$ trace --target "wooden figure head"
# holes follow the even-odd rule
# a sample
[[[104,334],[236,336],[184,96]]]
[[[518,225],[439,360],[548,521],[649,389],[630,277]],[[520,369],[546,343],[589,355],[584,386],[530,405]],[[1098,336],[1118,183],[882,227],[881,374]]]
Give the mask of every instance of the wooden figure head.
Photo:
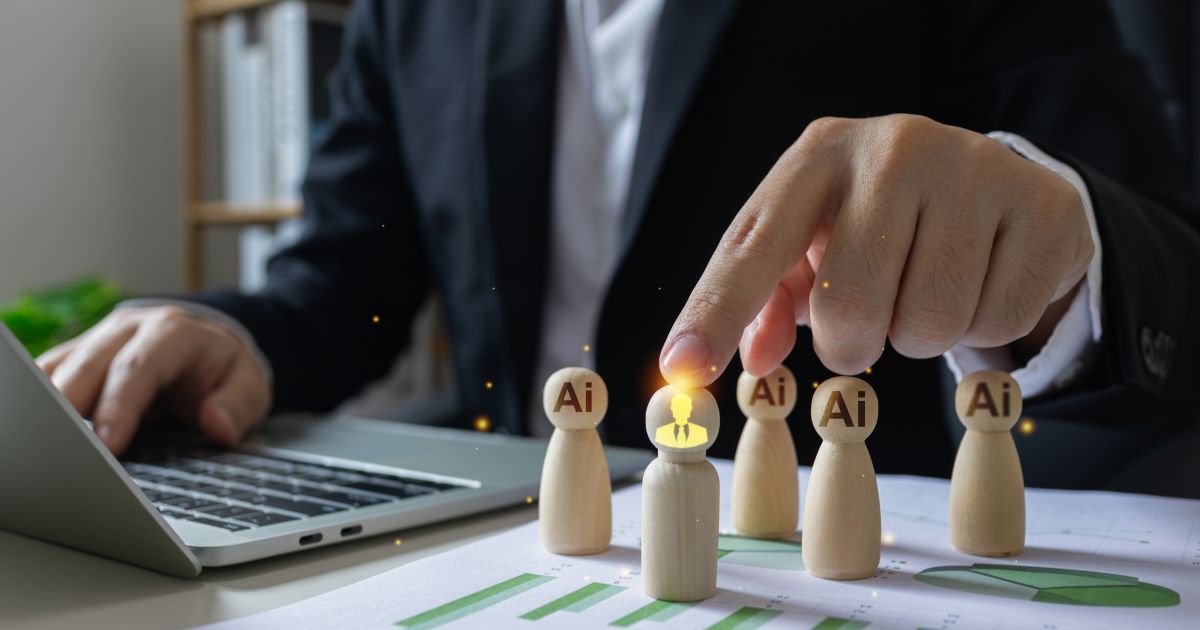
[[[717,437],[720,424],[718,407],[712,395],[705,389],[682,389],[669,385],[659,389],[652,397],[646,410],[646,425],[648,436],[659,450],[676,453],[702,452],[708,449]]]
[[[814,427],[823,440],[838,443],[852,443],[863,442],[872,432],[876,425],[878,413],[878,402],[876,394],[871,386],[863,380],[854,377],[840,376],[825,381],[814,392],[810,408],[811,419]]]
[[[758,378],[744,371],[739,377],[737,385],[737,398],[740,409],[746,417],[758,420],[784,420],[794,410],[797,394],[796,381],[791,371],[785,366],[781,365],[769,374]]]
[[[557,371],[548,378],[543,391],[543,404],[545,413],[550,421],[556,428],[566,430],[578,430],[594,428],[601,422],[607,410],[608,396],[606,385],[596,372],[580,367],[568,367]]]
[[[984,370],[971,373],[964,377],[956,389],[955,398],[955,408],[959,419],[970,430],[989,432],[1007,432],[1017,423],[1022,411],[1022,395],[1019,385],[1007,372],[992,370]]]

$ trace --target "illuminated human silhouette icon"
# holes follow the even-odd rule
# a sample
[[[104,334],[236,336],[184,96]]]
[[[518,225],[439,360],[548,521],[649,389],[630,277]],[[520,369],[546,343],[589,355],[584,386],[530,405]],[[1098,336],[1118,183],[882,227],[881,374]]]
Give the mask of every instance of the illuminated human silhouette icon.
[[[687,394],[677,393],[671,400],[671,411],[675,422],[659,427],[655,434],[655,442],[662,446],[681,448],[691,447],[703,444],[708,441],[708,433],[705,427],[695,423],[689,422],[693,408],[692,400]]]

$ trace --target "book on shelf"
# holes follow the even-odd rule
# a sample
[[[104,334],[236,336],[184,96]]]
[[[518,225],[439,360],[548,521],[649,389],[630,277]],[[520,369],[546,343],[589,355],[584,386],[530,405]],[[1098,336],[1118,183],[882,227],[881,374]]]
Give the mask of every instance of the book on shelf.
[[[326,85],[340,53],[342,24],[346,9],[342,3],[311,0],[283,0],[254,9],[233,12],[201,24],[197,34],[201,113],[201,195],[204,201],[220,201],[234,211],[259,209],[269,206],[300,206],[300,188],[311,144],[327,125],[330,109]],[[279,244],[269,229],[251,227],[243,230],[240,248],[241,288],[252,291],[265,281],[265,261]]]

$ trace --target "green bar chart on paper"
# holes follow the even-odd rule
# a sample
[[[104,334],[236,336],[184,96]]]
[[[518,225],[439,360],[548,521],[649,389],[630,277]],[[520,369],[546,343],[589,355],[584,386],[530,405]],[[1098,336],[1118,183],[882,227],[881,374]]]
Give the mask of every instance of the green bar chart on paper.
[[[846,619],[835,617],[828,617],[812,627],[812,630],[860,630],[870,624],[866,621]]]
[[[629,627],[642,621],[665,622],[696,605],[696,602],[682,603],[656,600],[614,621],[610,625],[617,627]]]
[[[591,583],[520,616],[521,619],[537,621],[544,618],[556,612],[563,611],[578,613],[596,604],[625,590],[627,587],[598,583]]]
[[[514,577],[395,623],[396,626],[418,630],[438,627],[480,611],[505,600],[555,579],[549,576],[524,573]]]
[[[804,571],[801,542],[793,540],[767,540],[724,534],[719,536],[718,549],[720,561],[724,563],[787,571]]]
[[[708,627],[708,630],[750,630],[761,626],[782,613],[778,610],[772,610],[748,606],[744,606],[720,621]]]

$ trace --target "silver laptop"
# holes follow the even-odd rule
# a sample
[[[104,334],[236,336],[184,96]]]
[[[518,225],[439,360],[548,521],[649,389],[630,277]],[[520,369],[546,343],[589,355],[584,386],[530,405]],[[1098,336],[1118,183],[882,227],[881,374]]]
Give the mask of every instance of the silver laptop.
[[[546,443],[535,439],[349,418],[275,417],[237,451],[220,450],[175,436],[141,436],[122,462],[112,456],[4,325],[0,326],[0,528],[179,576],[194,577],[205,567],[227,565],[318,547],[525,502],[536,496]],[[614,479],[631,477],[651,460],[650,452],[607,447],[609,470]]]

